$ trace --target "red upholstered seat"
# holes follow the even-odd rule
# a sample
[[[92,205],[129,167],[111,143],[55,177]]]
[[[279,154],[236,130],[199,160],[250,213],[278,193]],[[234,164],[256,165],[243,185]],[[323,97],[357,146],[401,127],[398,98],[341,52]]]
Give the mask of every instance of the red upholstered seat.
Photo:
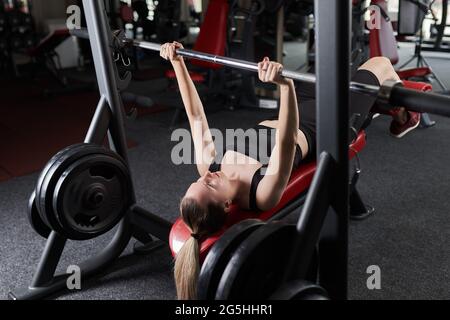
[[[292,174],[290,181],[278,205],[270,211],[259,213],[241,210],[237,207],[233,207],[228,216],[228,219],[224,228],[212,236],[202,241],[200,251],[200,256],[202,262],[211,248],[214,244],[229,227],[243,220],[255,218],[265,221],[269,219],[273,216],[288,204],[307,191],[312,181],[316,168],[316,162],[311,162],[302,166]],[[174,257],[189,238],[191,233],[180,217],[175,223],[172,228],[169,239],[169,244]],[[355,157],[355,152],[359,152],[365,147],[366,141],[365,133],[360,133],[357,140],[351,147],[349,153],[351,158]]]
[[[386,21],[385,17],[381,17],[380,22],[380,28],[372,28],[370,31],[370,58],[382,56],[390,59],[391,63],[395,66],[399,61],[399,56],[398,52],[397,41],[394,34],[394,30],[391,21]],[[431,74],[431,70],[425,67],[423,68],[416,68],[405,70],[398,70],[397,72],[400,78],[404,80],[411,78],[422,78]],[[371,4],[379,7],[386,12],[388,12],[387,7],[387,2],[384,0],[372,0]]]
[[[31,57],[35,57],[55,48],[65,40],[70,37],[70,33],[68,29],[60,29],[54,31],[49,34],[43,39],[41,40],[39,44],[34,47],[29,49],[28,53]]]
[[[429,75],[431,75],[432,71],[429,67],[420,67],[418,68],[407,69],[401,70],[397,70],[397,74],[399,75],[400,79],[421,78],[423,78]]]

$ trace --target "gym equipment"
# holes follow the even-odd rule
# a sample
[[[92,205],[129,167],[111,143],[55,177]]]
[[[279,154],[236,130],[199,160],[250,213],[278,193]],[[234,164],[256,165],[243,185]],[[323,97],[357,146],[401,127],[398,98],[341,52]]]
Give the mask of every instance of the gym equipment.
[[[308,41],[309,33],[309,17],[313,12],[313,5],[312,1],[308,0],[298,0],[287,4],[288,6],[285,11],[286,16],[285,21],[285,30],[290,33],[292,37],[301,39],[304,41]]]
[[[328,295],[324,289],[316,284],[307,281],[301,280],[297,280],[287,284],[283,286],[276,292],[270,297],[270,300],[281,300],[285,301],[290,300],[329,300]]]
[[[392,24],[387,14],[387,3],[383,0],[372,0],[371,4],[377,6],[382,13],[383,19],[380,20],[381,24],[379,29],[373,27],[370,31],[370,56],[373,57],[383,56],[389,58],[392,64],[395,65],[399,62],[398,45],[394,33]],[[445,92],[446,89],[442,82],[439,78],[435,76],[434,72],[426,62],[422,65],[419,63],[416,68],[402,69],[417,57],[415,56],[400,67],[396,72],[402,80],[415,79],[423,79],[423,81],[428,81],[428,77],[433,76]],[[429,116],[425,111],[420,124],[424,127],[431,127],[435,125],[435,122],[430,120]],[[420,44],[416,49],[416,53],[420,51]]]
[[[255,59],[255,21],[266,8],[266,3],[262,0],[252,0],[249,4],[249,8],[242,8],[238,0],[233,0],[230,6],[229,28],[233,31],[229,32],[228,41],[228,52],[231,57],[246,60],[250,60]],[[240,76],[241,79],[237,88],[233,90],[233,100],[235,100],[233,108],[237,106],[242,107],[254,107],[259,105],[255,90],[256,83],[254,74],[250,72],[242,72],[235,76]]]
[[[430,11],[430,1],[428,0],[424,1],[420,0],[399,0],[398,26],[397,28],[398,32],[398,36],[415,36],[420,30],[423,26],[423,21],[426,17],[426,16]]]
[[[66,282],[69,275],[64,273],[54,275],[68,239],[80,240],[94,238],[116,226],[114,235],[109,244],[96,254],[82,262],[69,261],[79,266],[83,274],[83,281],[103,271],[119,257],[130,241],[132,237],[145,244],[147,248],[157,248],[159,243],[155,238],[168,242],[171,223],[136,205],[134,189],[128,167],[127,149],[124,125],[124,113],[120,92],[126,88],[131,78],[129,71],[121,78],[112,58],[110,32],[103,1],[83,0],[89,30],[95,35],[91,41],[92,50],[100,93],[100,100],[83,144],[67,147],[52,158],[42,172],[36,187],[36,193],[35,208],[29,212],[34,228],[43,236],[47,237],[48,227],[51,231],[49,235],[39,263],[30,285],[25,288],[9,293],[9,299],[36,299],[45,298],[67,288]],[[106,136],[111,150],[101,147],[105,142]]]
[[[318,58],[318,110],[318,153],[319,164],[295,233],[304,236],[295,240],[289,261],[299,261],[298,257],[312,257],[317,242],[320,242],[320,286],[327,290],[331,299],[346,299],[348,204],[348,150],[348,109],[341,107],[349,104],[349,76],[350,20],[348,3],[339,1],[315,1],[317,19],[322,22],[317,30]],[[113,41],[102,1],[83,0],[100,94],[100,100],[83,145],[70,148],[59,154],[58,159],[45,168],[39,183],[40,191],[36,190],[36,205],[43,219],[48,219],[52,228],[32,282],[27,288],[8,295],[13,299],[33,299],[44,298],[66,288],[67,274],[54,275],[68,238],[63,235],[66,230],[56,231],[57,227],[65,230],[57,218],[69,220],[71,216],[55,210],[55,197],[51,190],[64,182],[62,176],[65,172],[76,177],[79,171],[68,170],[74,162],[85,157],[79,154],[97,155],[107,136],[113,157],[120,156],[123,165],[128,168],[127,148],[124,125],[124,115],[120,92],[126,88],[130,80],[130,72],[121,78],[113,60]],[[130,198],[129,205],[110,243],[101,252],[78,264],[83,273],[83,281],[101,272],[118,258],[133,237],[144,243],[152,243],[154,237],[167,242],[172,224],[136,205],[136,201],[132,183],[130,183]],[[447,98],[423,93],[412,93],[407,89],[393,88],[390,99],[382,87],[381,97],[395,105],[415,106],[420,104],[441,113]],[[284,271],[285,282],[305,278],[294,276],[293,270],[308,268],[309,264],[304,260],[304,264],[295,265]],[[326,238],[319,238],[317,234],[329,209],[332,220],[326,222]],[[298,207],[290,208],[289,203],[286,207],[287,215]],[[94,203],[102,203],[94,194]],[[278,224],[267,224],[271,229]],[[298,194],[295,189],[289,192]]]
[[[41,174],[36,187],[36,204],[41,218],[48,227],[69,239],[78,240],[84,240],[96,237],[112,229],[125,214],[131,200],[130,189],[130,176],[125,164],[119,156],[112,152],[95,145],[80,144],[66,148],[50,160]]]
[[[432,27],[432,34],[435,34],[435,38],[429,41],[424,41],[422,48],[423,51],[450,52],[450,43],[448,39],[448,34],[445,33],[446,29],[450,26],[447,21],[448,21],[448,16],[449,0],[442,0],[441,16],[439,20],[433,13],[433,19],[435,23]],[[438,1],[432,0],[430,6],[431,8]]]
[[[35,36],[33,33],[20,34],[21,33],[14,33],[10,35],[10,46],[13,50],[14,51],[18,51],[22,49],[26,49],[31,48],[33,47],[36,41]]]
[[[265,286],[271,286],[272,290],[277,287],[276,294],[288,294],[291,288],[291,297],[295,297],[297,288],[298,297],[302,297],[304,291],[301,284],[307,276],[311,258],[317,243],[319,244],[320,263],[318,269],[320,286],[315,288],[319,293],[315,297],[321,299],[328,297],[321,287],[325,288],[333,299],[345,299],[347,294],[347,238],[349,198],[348,178],[347,133],[342,128],[342,121],[348,123],[348,110],[337,106],[348,104],[347,83],[342,83],[342,77],[348,82],[348,70],[339,69],[345,59],[345,66],[349,65],[349,53],[347,45],[340,46],[336,44],[349,44],[349,36],[345,31],[350,26],[338,24],[337,19],[341,15],[349,19],[347,7],[342,8],[336,2],[331,9],[328,3],[316,1],[318,19],[326,21],[317,32],[319,65],[324,66],[319,71],[318,79],[319,83],[318,92],[322,98],[319,102],[319,107],[324,113],[318,112],[319,128],[324,135],[319,138],[320,148],[318,152],[319,163],[304,206],[293,235],[276,244],[277,235],[282,238],[292,226],[272,223],[259,227],[237,246],[233,244],[234,252],[225,254],[226,267],[220,266],[218,270],[224,270],[218,286],[216,278],[206,288],[198,287],[202,298],[214,296],[219,299],[259,298],[267,297],[271,290],[264,292]],[[225,246],[220,235],[216,234],[201,244],[201,257],[205,254],[204,250],[216,239],[221,238],[216,242],[221,249]],[[181,228],[176,221],[171,236],[179,248],[181,239],[175,237],[174,233],[179,233]],[[285,247],[293,245],[287,254],[292,253],[287,261],[279,255],[279,251],[284,251]],[[341,72],[337,78],[330,79],[328,67],[333,69],[330,73]],[[272,261],[278,261],[288,267],[281,268]],[[200,274],[208,274],[205,266]],[[205,286],[201,275],[199,285]],[[328,91],[333,90],[332,99]],[[219,260],[214,254],[212,260]],[[217,272],[213,265],[212,273]],[[334,107],[330,109],[330,102]],[[265,264],[269,264],[267,270]],[[207,255],[205,262],[209,259]]]
[[[156,9],[154,19],[156,27],[156,34],[158,41],[164,42],[176,40],[180,39],[187,35],[187,29],[185,24],[180,20],[181,10],[181,0],[167,0],[165,1],[159,1]]]
[[[350,83],[349,87],[351,91],[376,97],[383,103],[389,105],[400,105],[412,111],[424,113],[431,113],[449,117],[450,115],[450,109],[448,106],[450,102],[450,97],[432,93],[419,92],[402,87],[400,82],[386,81],[381,87],[353,82]],[[257,63],[236,59],[185,49],[178,49],[177,54],[186,58],[208,62],[233,68],[255,72],[259,72]],[[159,52],[162,45],[155,43],[128,39],[123,35],[115,35],[115,50],[118,51],[125,46],[136,46],[145,49]],[[316,75],[287,70],[285,69],[281,71],[281,76],[297,81],[309,83],[317,83]],[[71,33],[75,36],[87,39],[89,38],[89,33],[85,30],[72,30]]]
[[[44,238],[48,238],[52,230],[51,230],[41,217],[36,205],[36,193],[34,190],[32,194],[30,197],[27,210],[29,223],[35,231],[37,233],[43,237]]]
[[[199,299],[235,300],[240,299],[274,299],[274,293],[279,290],[275,295],[291,295],[288,300],[306,298],[306,291],[312,292],[326,296],[324,290],[313,284],[300,286],[279,289],[283,276],[294,242],[290,241],[296,233],[295,225],[282,222],[270,222],[266,224],[252,220],[246,220],[226,232],[213,248],[204,263],[199,278]],[[312,281],[316,281],[317,275],[317,261],[309,258],[311,272],[306,276]],[[208,262],[212,261],[221,261],[213,266]],[[240,226],[243,231],[238,232]],[[269,261],[266,256],[272,257]],[[208,295],[202,294],[208,291]],[[227,249],[222,251],[222,247]],[[249,226],[249,229],[243,228]],[[212,272],[213,276],[209,276]]]
[[[37,36],[34,25],[34,20],[30,13],[30,1],[12,1],[5,4],[5,11],[0,13],[0,36],[4,37],[8,39],[8,44],[4,47],[0,64],[3,69],[10,71],[17,77],[20,76],[18,67],[13,52],[27,53],[26,50],[34,46]]]
[[[414,55],[400,67],[400,70],[409,65],[413,61],[417,60],[417,68],[424,68],[429,70],[430,74],[436,81],[444,92],[447,93],[448,89],[444,84],[442,80],[436,74],[431,67],[426,58],[422,55],[423,43],[423,26],[426,16],[430,10],[429,3],[425,4],[419,1],[405,0],[400,1],[399,21],[399,32],[402,32],[404,34],[408,34],[407,30],[401,30],[404,29],[410,29],[409,32],[415,34],[419,31],[419,37],[416,43]],[[402,26],[405,24],[402,19],[400,19],[403,15],[408,14],[409,17],[413,16],[410,11],[415,9],[417,11],[415,16],[416,18],[416,28],[405,28],[408,26]],[[406,11],[406,13],[402,12]]]
[[[275,222],[266,225],[253,232],[248,238],[243,241],[232,256],[224,271],[218,286],[215,299],[220,300],[234,300],[250,298],[258,300],[263,299],[268,299],[278,288],[283,276],[283,271],[286,267],[293,244],[291,240],[295,234],[295,225],[280,223],[282,222]]]
[[[116,154],[100,150],[96,153],[82,158],[78,160],[65,170],[56,185],[53,196],[53,209],[57,219],[68,239],[82,240],[97,237],[112,229],[125,214],[130,204],[131,196],[129,189],[131,184],[128,171],[122,160]]]
[[[29,14],[18,11],[12,11],[7,13],[8,23],[11,32],[13,33],[17,33],[24,34],[33,30],[33,19],[31,15]]]
[[[198,299],[203,300],[211,300],[215,298],[218,285],[224,271],[232,255],[238,247],[248,236],[259,228],[265,224],[261,220],[253,219],[248,219],[234,225],[223,234],[212,248],[208,255],[203,263],[198,282]]]
[[[38,42],[33,34],[28,34],[19,38],[26,44],[27,49],[25,53],[30,57],[33,67],[31,73],[31,77],[34,77],[37,69],[43,66],[46,70],[56,81],[61,87],[45,91],[43,96],[49,96],[58,94],[73,93],[79,91],[87,91],[96,86],[92,83],[86,81],[85,83],[75,84],[71,83],[70,76],[66,76],[62,67],[60,57],[56,50],[58,46],[71,37],[68,29],[56,29]]]
[[[352,75],[355,74],[358,69],[364,62],[368,60],[369,54],[369,36],[367,32],[366,27],[365,15],[367,10],[366,5],[366,1],[362,0],[353,0],[352,3],[352,51],[351,55],[352,67]]]

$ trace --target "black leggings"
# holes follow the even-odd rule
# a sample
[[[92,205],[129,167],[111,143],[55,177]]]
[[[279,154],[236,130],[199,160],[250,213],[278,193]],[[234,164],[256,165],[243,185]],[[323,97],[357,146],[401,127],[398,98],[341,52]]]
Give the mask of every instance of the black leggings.
[[[350,97],[350,105],[349,109],[350,119],[350,127],[353,128],[349,134],[349,142],[354,138],[354,131],[358,132],[366,127],[370,124],[371,116],[371,110],[376,101],[375,97],[365,95],[351,92]],[[306,102],[302,97],[299,97],[299,104],[300,124],[299,128],[305,135],[308,143],[309,151],[306,157],[309,160],[316,158],[316,101],[313,97],[306,98]],[[371,72],[367,70],[359,70],[352,79],[352,81],[371,85],[381,86],[380,85],[378,78]]]

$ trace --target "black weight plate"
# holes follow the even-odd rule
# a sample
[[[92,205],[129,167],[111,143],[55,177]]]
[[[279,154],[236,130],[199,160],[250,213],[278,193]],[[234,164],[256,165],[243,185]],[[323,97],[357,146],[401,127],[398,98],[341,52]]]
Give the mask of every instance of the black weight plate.
[[[217,290],[215,299],[220,300],[226,300],[249,299],[253,300],[268,299],[280,286],[285,269],[292,250],[292,246],[296,233],[296,227],[293,225],[276,222],[267,224],[257,230],[248,237],[234,253],[223,273]]]
[[[37,233],[44,238],[48,238],[50,234],[51,230],[44,222],[40,216],[36,206],[35,197],[36,199],[36,194],[37,193],[33,192],[29,200],[28,204],[27,213],[28,219],[32,227],[36,232]]]
[[[102,148],[98,150],[98,153],[87,155],[79,159],[67,168],[61,176],[54,189],[53,210],[67,237],[73,240],[87,240],[101,235],[112,229],[123,217],[128,210],[132,199],[130,174],[124,162],[114,153]]]
[[[296,280],[283,286],[274,293],[270,298],[270,300],[329,300],[328,294],[323,288],[316,284],[307,281],[301,280]]]
[[[197,298],[200,300],[211,300],[215,298],[218,285],[224,270],[237,247],[253,232],[265,224],[262,220],[250,219],[234,225],[224,233],[211,249],[204,262],[199,276],[198,287],[198,293]]]
[[[57,153],[46,165],[39,178],[36,187],[36,205],[42,219],[48,226],[59,234],[63,235],[64,231],[57,220],[53,210],[53,195],[56,184],[62,174],[66,169],[69,166],[76,160],[85,155],[94,153],[98,151],[100,147],[98,145],[86,144],[77,144],[66,148]]]

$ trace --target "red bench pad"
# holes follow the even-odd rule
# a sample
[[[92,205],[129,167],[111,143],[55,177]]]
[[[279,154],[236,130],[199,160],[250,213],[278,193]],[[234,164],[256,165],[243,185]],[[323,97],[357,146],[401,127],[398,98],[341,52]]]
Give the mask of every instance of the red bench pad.
[[[49,34],[43,39],[41,40],[39,44],[32,48],[28,49],[28,54],[32,57],[40,55],[45,53],[55,48],[71,36],[69,30],[67,29],[59,29],[54,31]]]
[[[423,78],[433,73],[429,67],[419,67],[421,68],[417,68],[402,70],[397,70],[397,73],[401,79],[417,78]]]

